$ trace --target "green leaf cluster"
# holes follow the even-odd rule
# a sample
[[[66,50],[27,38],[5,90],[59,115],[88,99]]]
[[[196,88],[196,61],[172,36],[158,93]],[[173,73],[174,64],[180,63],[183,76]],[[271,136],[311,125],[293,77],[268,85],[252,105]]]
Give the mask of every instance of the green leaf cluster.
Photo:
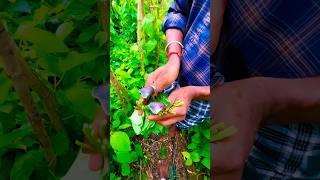
[[[106,58],[107,53],[105,48],[106,42],[106,34],[101,29],[101,21],[98,6],[98,1],[94,0],[35,1],[19,0],[0,1],[0,19],[5,25],[12,38],[17,45],[21,55],[32,72],[40,79],[43,84],[49,88],[51,94],[57,98],[58,104],[57,109],[66,128],[66,132],[55,132],[50,121],[41,99],[36,93],[31,92],[36,105],[47,131],[57,158],[57,169],[49,169],[43,151],[29,124],[27,115],[15,91],[11,81],[4,73],[4,69],[0,64],[0,179],[40,179],[58,179],[66,174],[77,156],[79,148],[74,142],[83,138],[82,127],[84,123],[92,123],[98,104],[92,97],[92,89],[102,82],[105,82],[109,74]]]

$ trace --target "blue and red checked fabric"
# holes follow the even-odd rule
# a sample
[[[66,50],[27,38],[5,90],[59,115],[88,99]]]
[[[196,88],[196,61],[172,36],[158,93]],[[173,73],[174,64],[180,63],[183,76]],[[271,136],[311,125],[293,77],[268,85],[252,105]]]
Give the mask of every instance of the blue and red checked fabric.
[[[210,106],[207,101],[198,100],[195,100],[191,101],[188,112],[187,111],[186,117],[185,119],[176,123],[176,126],[183,129],[187,129],[194,126],[199,124],[210,117]],[[169,87],[164,90],[164,94],[165,93],[169,94],[176,89],[180,88],[180,86],[179,82],[176,81],[169,86]]]
[[[179,75],[178,82],[175,82],[164,91],[169,94],[173,90],[182,86],[210,86],[210,0],[175,0],[169,9],[166,18],[163,23],[163,32],[170,28],[178,28],[183,32],[184,36],[183,42],[184,48],[182,52],[181,63],[181,70]],[[202,122],[210,117],[210,104],[206,101],[192,101],[188,112],[186,116],[185,120],[178,122],[176,125],[181,128],[189,128]]]
[[[177,28],[181,30],[184,34],[183,44],[185,48],[182,53],[181,61],[182,61],[181,69],[180,78],[179,80],[182,86],[192,85],[195,86],[210,86],[210,0],[175,0],[169,9],[166,18],[163,23],[163,32],[170,28]]]
[[[224,22],[221,42],[216,52],[221,59],[222,64],[243,64],[245,68],[242,72],[246,72],[247,77],[261,76],[279,78],[303,78],[307,77],[320,76],[320,1],[316,0],[244,0],[229,0]],[[320,179],[320,125],[302,124],[291,124],[286,126],[276,125],[272,125],[261,128],[258,132],[254,146],[248,159],[246,165],[244,172],[243,179]],[[230,67],[224,66],[222,71],[226,81],[233,81],[237,76],[230,69]]]

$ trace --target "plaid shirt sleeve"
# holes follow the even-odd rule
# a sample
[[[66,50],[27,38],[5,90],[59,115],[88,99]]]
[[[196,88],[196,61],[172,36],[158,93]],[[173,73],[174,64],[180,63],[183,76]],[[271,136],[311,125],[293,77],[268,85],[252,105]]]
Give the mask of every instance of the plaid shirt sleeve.
[[[250,77],[255,77],[260,76],[278,78],[305,78],[309,77],[320,76],[320,10],[319,1],[309,0],[300,1],[258,0],[228,0],[228,7],[223,24],[224,28],[220,42],[219,55],[225,67],[218,67],[221,69],[226,81],[232,81],[244,74]],[[248,158],[244,169],[243,180],[262,179],[314,179],[320,180],[320,124],[288,124],[286,125],[270,125],[261,127],[258,131],[254,145]],[[235,70],[242,70],[238,73],[234,73]]]
[[[190,1],[176,0],[172,3],[172,4],[169,9],[166,17],[164,20],[162,29],[164,33],[167,29],[174,28],[180,29],[185,35],[186,29],[186,27],[189,14],[191,6],[190,5]]]

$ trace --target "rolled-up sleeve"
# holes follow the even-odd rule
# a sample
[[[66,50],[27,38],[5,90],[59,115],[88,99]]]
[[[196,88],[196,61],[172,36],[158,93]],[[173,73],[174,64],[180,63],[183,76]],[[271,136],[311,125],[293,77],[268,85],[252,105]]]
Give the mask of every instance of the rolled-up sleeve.
[[[185,34],[186,25],[188,20],[188,17],[190,13],[190,10],[192,1],[188,0],[175,0],[172,4],[169,9],[166,17],[163,22],[163,26],[162,29],[164,33],[167,29],[173,28],[175,28],[179,29]]]

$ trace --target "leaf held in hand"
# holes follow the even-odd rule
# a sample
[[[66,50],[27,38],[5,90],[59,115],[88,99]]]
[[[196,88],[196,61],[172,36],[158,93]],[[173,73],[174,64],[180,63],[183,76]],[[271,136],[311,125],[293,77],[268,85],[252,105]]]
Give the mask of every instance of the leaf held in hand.
[[[151,110],[153,114],[157,114],[162,111],[165,107],[165,104],[162,102],[151,102],[148,106],[150,110]]]
[[[178,100],[174,102],[173,106],[176,107],[182,106],[184,103],[183,101],[179,100]]]
[[[139,111],[135,110],[130,117],[130,119],[132,123],[132,124],[139,125],[143,123],[142,115],[141,117],[140,115],[139,117],[138,112]]]
[[[141,94],[144,99],[145,97],[145,99],[150,97],[155,91],[155,90],[152,86],[148,86],[146,87],[139,90],[139,91]]]

